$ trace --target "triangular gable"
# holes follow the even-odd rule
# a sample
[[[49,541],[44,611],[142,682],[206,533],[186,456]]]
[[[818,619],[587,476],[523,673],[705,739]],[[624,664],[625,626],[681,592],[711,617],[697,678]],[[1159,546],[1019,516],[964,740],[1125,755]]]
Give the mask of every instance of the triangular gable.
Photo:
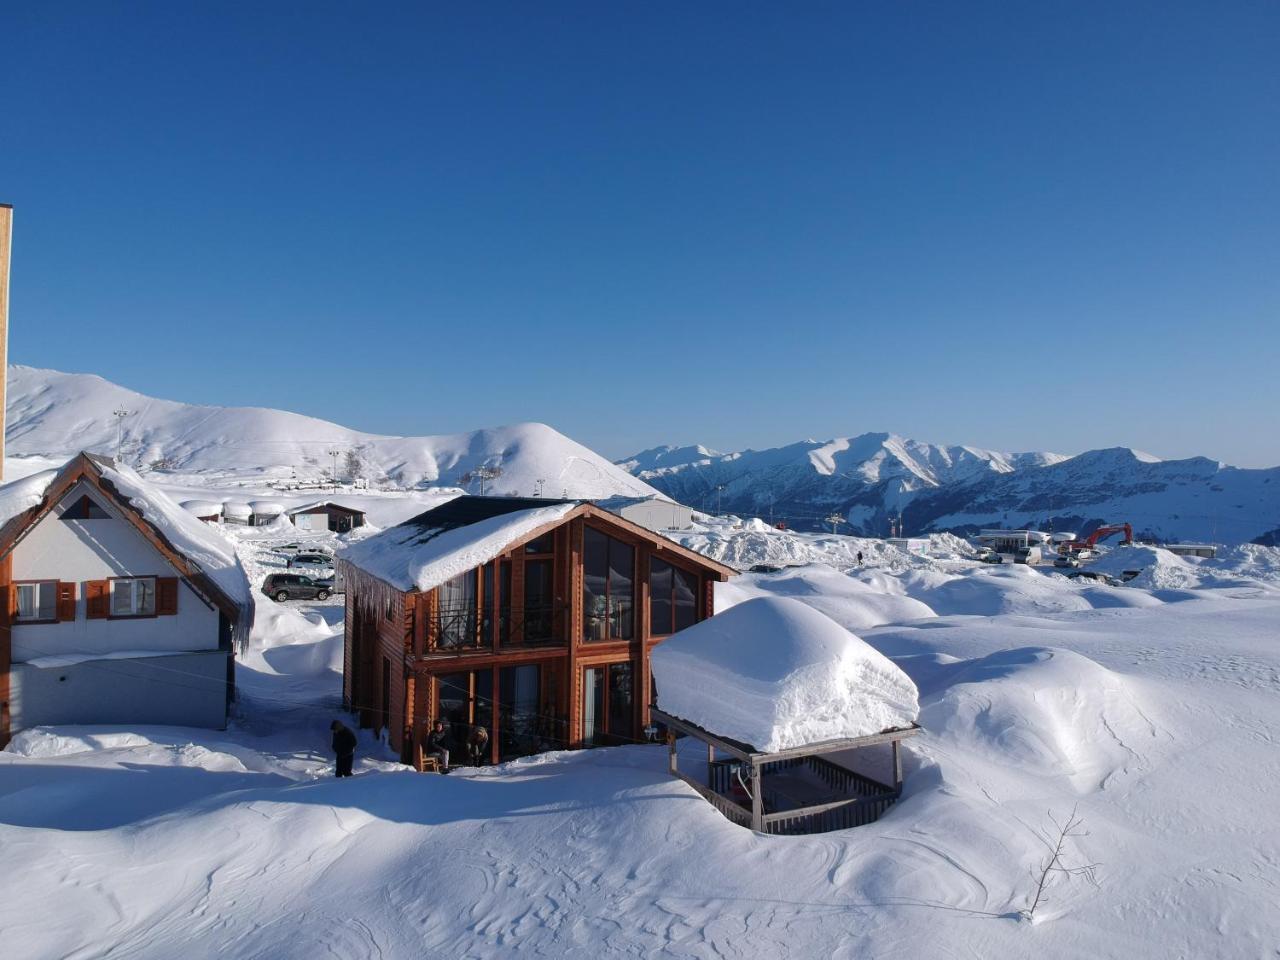
[[[0,529],[0,560],[9,556],[20,541],[41,521],[53,514],[66,497],[82,481],[94,489],[119,511],[120,517],[135,527],[145,540],[169,562],[194,591],[228,616],[233,625],[247,618],[247,613],[239,602],[227,594],[207,572],[175,546],[161,530],[147,519],[138,508],[103,475],[102,467],[115,467],[109,459],[82,452],[74,457],[54,476],[39,503],[9,519]]]

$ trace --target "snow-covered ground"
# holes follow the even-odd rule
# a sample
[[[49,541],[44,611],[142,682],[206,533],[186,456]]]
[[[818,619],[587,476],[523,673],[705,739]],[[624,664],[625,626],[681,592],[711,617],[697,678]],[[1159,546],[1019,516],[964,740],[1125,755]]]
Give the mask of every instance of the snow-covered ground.
[[[547,755],[444,777],[408,773],[365,733],[354,779],[330,777],[327,724],[340,713],[342,604],[273,603],[260,595],[251,649],[238,665],[239,703],[227,732],[172,728],[59,728],[23,732],[0,756],[0,956],[11,957],[256,958],[493,956],[854,957],[1264,957],[1280,949],[1280,812],[1273,795],[1280,724],[1280,549],[1248,547],[1207,562],[1138,549],[1113,552],[1097,562],[1142,572],[1122,588],[1070,580],[1047,569],[975,564],[958,543],[936,542],[948,559],[910,557],[877,541],[774,532],[730,523],[702,526],[685,541],[735,564],[805,565],[737,577],[717,593],[721,609],[754,597],[788,597],[813,606],[890,658],[918,687],[924,733],[906,743],[905,796],[877,824],[813,837],[764,838],[732,824],[666,772],[662,747],[636,746]],[[1034,923],[1018,919],[1046,850],[1038,835],[1075,810],[1089,834],[1068,843],[1067,865],[1097,863],[1097,885],[1056,874]],[[332,534],[305,535],[285,526],[228,529],[255,587],[276,563],[271,545],[307,539],[335,547]],[[405,497],[370,519],[383,527],[430,505]]]

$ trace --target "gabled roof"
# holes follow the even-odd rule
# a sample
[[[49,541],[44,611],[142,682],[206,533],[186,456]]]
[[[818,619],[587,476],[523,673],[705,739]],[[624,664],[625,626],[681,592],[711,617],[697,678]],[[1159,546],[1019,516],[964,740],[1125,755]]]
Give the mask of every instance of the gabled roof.
[[[635,523],[585,501],[552,499],[461,496],[340,551],[338,560],[367,573],[404,592],[427,591],[456,576],[491,561],[511,548],[578,516],[599,518],[640,538],[657,544],[662,549],[725,580],[736,571],[663,537]]]
[[[0,559],[6,557],[38,522],[47,516],[79,482],[84,481],[101,493],[182,576],[192,589],[229,617],[238,636],[246,636],[252,622],[252,601],[247,577],[229,541],[129,468],[99,455],[81,452],[56,471],[46,471],[0,488]]]
[[[288,509],[284,511],[287,516],[308,512],[326,507],[331,507],[347,513],[360,514],[365,514],[364,510],[343,505],[331,500],[321,500]]]

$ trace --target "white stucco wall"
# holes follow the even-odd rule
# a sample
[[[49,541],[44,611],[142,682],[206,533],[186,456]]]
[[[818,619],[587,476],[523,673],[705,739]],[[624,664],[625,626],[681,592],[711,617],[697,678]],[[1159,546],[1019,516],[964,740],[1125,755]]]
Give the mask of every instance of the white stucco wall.
[[[13,580],[58,580],[76,582],[76,620],[52,624],[14,624],[12,629],[13,661],[17,663],[48,656],[105,654],[124,651],[155,652],[216,650],[219,642],[219,614],[180,580],[177,615],[118,620],[85,618],[84,581],[129,576],[176,576],[177,572],[131,523],[121,517],[115,507],[82,483],[68,493],[59,506],[32,529],[13,551]],[[87,494],[113,516],[109,519],[76,521],[60,519],[59,511]]]
[[[622,517],[656,532],[660,532],[667,529],[689,529],[692,525],[692,509],[683,505],[659,500],[651,500],[625,505],[615,511]]]

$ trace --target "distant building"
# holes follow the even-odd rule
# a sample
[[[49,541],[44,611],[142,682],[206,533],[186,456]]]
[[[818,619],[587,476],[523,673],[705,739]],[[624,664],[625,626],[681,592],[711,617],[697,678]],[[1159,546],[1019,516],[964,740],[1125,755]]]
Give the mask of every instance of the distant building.
[[[266,500],[255,500],[249,502],[250,513],[249,524],[255,526],[264,526],[273,523],[285,510],[284,505],[276,501]]]
[[[328,531],[342,533],[364,526],[366,521],[365,512],[354,508],[348,507],[326,500],[290,509],[287,514],[294,525],[301,530],[316,531]]]
[[[694,509],[672,501],[657,497],[624,497],[620,496],[597,501],[598,506],[655,532],[686,530],[693,528]]]
[[[220,523],[222,518],[222,504],[214,501],[202,500],[186,500],[181,503],[182,508],[193,515],[198,519],[211,523]]]
[[[1217,546],[1212,544],[1196,543],[1181,543],[1177,544],[1165,544],[1163,548],[1179,556],[1192,556],[1204,558],[1216,558]]]
[[[223,521],[228,524],[251,525],[253,510],[247,502],[227,500],[222,505],[222,511]]]
[[[248,582],[230,543],[128,468],[96,455],[81,453],[54,474],[43,474],[0,488],[0,588],[9,599],[0,609],[0,745],[19,729],[52,724],[166,724],[223,728],[234,687],[233,646],[246,638],[253,618]]]
[[[890,545],[896,547],[906,553],[924,556],[928,556],[931,549],[931,541],[927,538],[889,538],[885,541]]]

